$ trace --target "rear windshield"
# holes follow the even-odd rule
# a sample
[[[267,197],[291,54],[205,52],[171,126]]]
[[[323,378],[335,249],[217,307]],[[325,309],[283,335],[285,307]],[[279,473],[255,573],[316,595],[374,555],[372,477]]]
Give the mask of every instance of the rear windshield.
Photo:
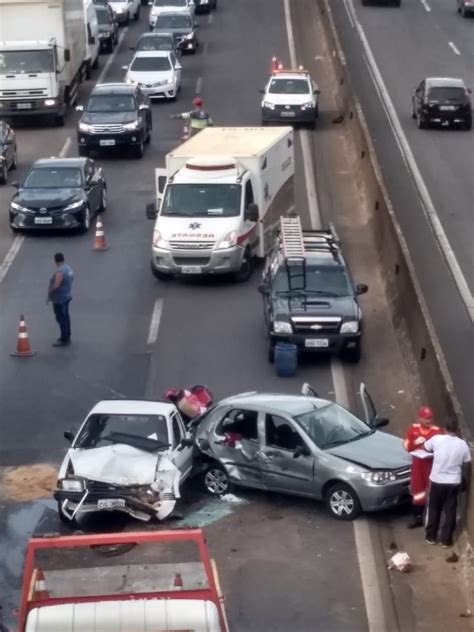
[[[192,21],[190,16],[186,15],[162,15],[164,14],[158,16],[156,28],[171,29],[189,29],[192,25]]]
[[[163,35],[158,35],[151,37],[145,37],[140,40],[138,44],[137,51],[169,50],[173,50],[173,41],[172,37]]]
[[[168,57],[138,57],[133,60],[129,70],[140,72],[138,71],[165,71],[171,69],[171,65],[170,61]]]
[[[466,95],[464,89],[459,87],[434,87],[429,89],[427,94],[428,98],[432,101],[461,101],[465,100]]]

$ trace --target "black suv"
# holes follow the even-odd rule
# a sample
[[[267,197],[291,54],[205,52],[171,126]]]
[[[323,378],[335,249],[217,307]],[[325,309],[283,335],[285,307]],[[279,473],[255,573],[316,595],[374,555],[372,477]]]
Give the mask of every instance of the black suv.
[[[361,355],[362,317],[356,296],[367,292],[368,286],[364,284],[354,285],[349,270],[341,252],[338,238],[332,225],[328,231],[300,231],[300,253],[292,253],[286,250],[283,224],[272,251],[267,255],[263,275],[263,281],[258,288],[263,297],[269,361],[273,362],[275,343],[283,342],[296,344],[299,352],[322,352],[341,353],[348,361],[359,362]]]
[[[86,106],[77,106],[77,110],[83,112],[77,126],[78,146],[79,156],[87,156],[92,151],[96,151],[119,148],[124,149],[132,148],[138,158],[142,158],[144,151],[144,145],[150,141],[152,126],[152,117],[149,99],[137,86],[124,83],[98,84],[93,90]]]
[[[471,91],[467,89],[462,79],[452,78],[425,78],[417,87],[412,97],[412,118],[416,119],[418,128],[423,129],[434,124],[446,126],[453,124],[460,125],[467,130],[472,130],[472,108],[470,95]]]

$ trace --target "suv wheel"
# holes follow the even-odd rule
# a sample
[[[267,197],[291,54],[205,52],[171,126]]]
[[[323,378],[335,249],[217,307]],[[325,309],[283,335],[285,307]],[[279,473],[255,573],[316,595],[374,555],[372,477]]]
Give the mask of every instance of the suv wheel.
[[[231,485],[226,471],[221,465],[216,462],[209,465],[209,466],[202,476],[202,480],[205,491],[214,496],[221,496],[229,492]]]
[[[103,186],[101,199],[101,203],[99,209],[99,211],[102,215],[107,209],[107,190],[105,186]]]
[[[470,131],[472,128],[472,117],[468,117],[464,122],[464,128],[465,130]]]
[[[337,483],[330,487],[324,498],[326,506],[331,516],[339,520],[349,521],[354,519],[359,515],[361,508],[359,499],[355,491],[347,485],[341,482],[342,483]]]
[[[344,352],[344,356],[346,360],[352,363],[359,363],[361,358],[362,352],[360,343],[357,343],[356,347],[349,349],[348,349]]]
[[[422,114],[420,109],[419,113],[418,111],[417,120],[417,125],[419,129],[425,129],[427,126],[425,119]]]

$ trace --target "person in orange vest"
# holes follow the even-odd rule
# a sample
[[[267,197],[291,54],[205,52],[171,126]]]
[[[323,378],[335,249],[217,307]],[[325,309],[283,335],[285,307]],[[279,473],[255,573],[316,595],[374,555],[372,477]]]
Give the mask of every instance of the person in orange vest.
[[[423,526],[423,517],[429,483],[429,478],[431,471],[433,459],[428,453],[424,454],[423,445],[427,440],[436,435],[445,433],[441,428],[433,424],[433,414],[431,408],[427,406],[421,406],[418,410],[417,421],[411,424],[407,430],[404,442],[405,449],[411,454],[415,451],[420,451],[418,457],[416,453],[412,455],[411,478],[410,483],[410,492],[412,497],[413,513],[412,520],[407,524],[407,528],[415,528]]]

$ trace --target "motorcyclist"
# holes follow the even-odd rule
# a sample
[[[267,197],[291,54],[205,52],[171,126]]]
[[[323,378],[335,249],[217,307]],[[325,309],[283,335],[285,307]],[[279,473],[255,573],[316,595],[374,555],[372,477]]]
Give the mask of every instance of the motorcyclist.
[[[173,115],[169,118],[190,120],[189,130],[184,129],[184,136],[188,137],[193,135],[207,127],[213,125],[212,119],[207,111],[203,109],[203,100],[199,97],[195,97],[192,102],[193,110]]]

